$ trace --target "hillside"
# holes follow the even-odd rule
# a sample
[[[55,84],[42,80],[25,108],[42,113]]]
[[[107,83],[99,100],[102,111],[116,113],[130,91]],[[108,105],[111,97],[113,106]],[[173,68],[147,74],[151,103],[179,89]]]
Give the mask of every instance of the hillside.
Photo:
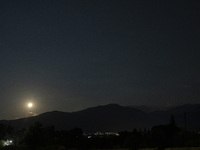
[[[196,104],[197,105],[184,105],[167,110],[163,111],[155,111],[150,113],[146,113],[138,109],[130,107],[126,107],[115,104],[109,104],[109,105],[93,107],[80,111],[68,113],[68,112],[53,111],[44,113],[37,116],[27,118],[23,118],[15,120],[4,120],[0,121],[2,123],[10,124],[12,126],[18,129],[27,127],[37,121],[38,121],[45,125],[54,125],[56,129],[61,130],[69,130],[76,127],[81,128],[86,132],[101,131],[114,131],[133,130],[134,128],[141,129],[145,128],[149,129],[155,125],[164,124],[169,123],[170,115],[174,115],[176,123],[180,127],[184,127],[185,123],[184,114],[186,114],[186,124],[189,129],[196,130],[200,128],[200,122],[198,118],[200,114],[200,105]]]

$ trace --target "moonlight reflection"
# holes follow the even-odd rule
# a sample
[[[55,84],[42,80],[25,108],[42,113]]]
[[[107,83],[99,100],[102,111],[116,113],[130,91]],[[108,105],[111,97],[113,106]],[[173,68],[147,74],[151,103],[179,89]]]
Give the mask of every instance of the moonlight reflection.
[[[32,110],[33,106],[33,104],[34,103],[30,102],[28,103],[27,104],[28,114],[29,118],[30,116],[34,116],[34,114]]]

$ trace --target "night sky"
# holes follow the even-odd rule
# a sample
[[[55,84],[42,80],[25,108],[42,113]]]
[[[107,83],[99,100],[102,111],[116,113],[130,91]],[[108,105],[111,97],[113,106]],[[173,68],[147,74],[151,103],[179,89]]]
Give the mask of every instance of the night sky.
[[[124,106],[141,105],[154,105],[169,106],[190,103],[200,103],[200,0],[0,0],[0,119],[11,119],[25,117],[27,112],[26,103],[30,101],[34,102],[33,112],[39,114],[48,111],[56,110],[70,112],[84,109],[90,107],[112,103],[116,103]]]

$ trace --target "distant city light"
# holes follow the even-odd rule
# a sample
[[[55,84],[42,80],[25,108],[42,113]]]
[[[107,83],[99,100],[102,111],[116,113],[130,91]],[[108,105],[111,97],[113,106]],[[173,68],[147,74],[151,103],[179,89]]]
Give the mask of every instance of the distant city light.
[[[5,140],[7,141],[2,140],[2,145],[5,146],[13,145],[13,141],[11,140]]]

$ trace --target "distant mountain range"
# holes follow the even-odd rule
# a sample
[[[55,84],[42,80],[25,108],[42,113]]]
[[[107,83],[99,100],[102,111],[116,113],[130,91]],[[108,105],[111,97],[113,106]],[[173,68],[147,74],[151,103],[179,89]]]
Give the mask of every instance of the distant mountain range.
[[[134,128],[139,129],[151,129],[154,125],[168,124],[170,120],[170,116],[173,115],[175,119],[175,121],[179,127],[185,127],[185,124],[188,129],[195,130],[200,130],[200,118],[199,120],[200,112],[200,104],[189,104],[183,105],[166,110],[149,112],[145,112],[137,108],[121,106],[117,104],[109,104],[107,105],[94,107],[83,110],[82,111],[72,112],[71,113],[67,112],[54,111],[41,114],[37,116],[30,117],[13,120],[1,120],[0,123],[10,124],[12,126],[17,129],[27,127],[37,121],[41,122],[44,125],[54,125],[56,129],[61,130],[69,130],[77,127],[82,128],[84,132],[105,131],[122,131],[126,130],[130,131],[134,129]]]

